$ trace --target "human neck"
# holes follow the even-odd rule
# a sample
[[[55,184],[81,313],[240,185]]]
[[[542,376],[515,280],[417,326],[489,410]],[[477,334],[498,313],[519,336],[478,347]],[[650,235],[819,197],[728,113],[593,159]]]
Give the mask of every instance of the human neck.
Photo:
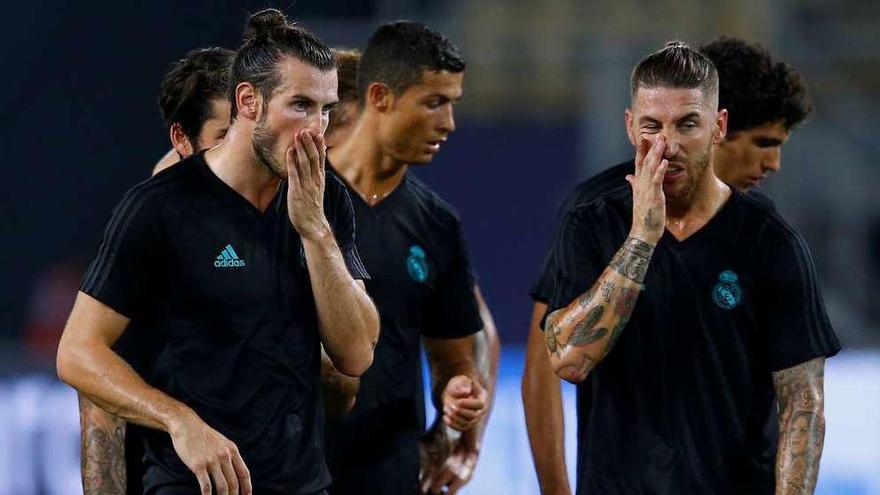
[[[398,187],[407,172],[408,164],[399,161],[385,152],[375,130],[376,126],[369,119],[362,116],[356,123],[347,140],[341,144],[328,150],[329,159],[335,169],[362,198],[371,206],[379,203]]]
[[[713,169],[709,166],[698,184],[688,197],[679,199],[668,199],[666,206],[666,227],[677,239],[682,240],[693,234],[708,223],[717,213],[731,195],[731,189],[715,176]]]
[[[265,211],[277,192],[281,178],[269,170],[259,159],[254,152],[251,137],[251,132],[245,127],[248,123],[237,121],[230,127],[226,136],[220,144],[205,153],[205,159],[213,173],[225,183],[261,211]]]

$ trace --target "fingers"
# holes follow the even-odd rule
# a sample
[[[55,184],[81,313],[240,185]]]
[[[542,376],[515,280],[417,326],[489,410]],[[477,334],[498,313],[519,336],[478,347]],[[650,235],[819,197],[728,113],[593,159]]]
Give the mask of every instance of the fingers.
[[[227,451],[227,454],[220,459],[218,463],[220,466],[222,473],[225,478],[228,488],[228,493],[231,495],[239,495],[239,484],[237,475],[233,466],[231,457]]]
[[[295,145],[292,147],[288,148],[285,154],[285,158],[287,169],[289,182],[298,186],[300,183],[300,175],[298,171]]]
[[[301,180],[301,184],[305,186],[312,183],[312,173],[309,155],[306,149],[305,136],[306,132],[304,131],[299,133],[295,136],[294,141],[297,169]]]
[[[201,495],[211,495],[212,491],[212,486],[209,475],[206,469],[202,468],[194,471],[196,477],[199,484]]]
[[[317,141],[318,136],[313,136],[311,132],[307,130],[300,133],[300,140],[308,160],[309,176],[312,180],[320,176],[323,163]]]
[[[640,169],[643,163],[645,156],[649,150],[653,145],[651,141],[645,138],[641,138],[636,148],[635,167],[637,172]]]
[[[232,451],[232,462],[234,470],[240,485],[240,491],[242,495],[252,495],[253,491],[251,477],[250,473],[237,449]]]
[[[666,159],[662,159],[660,163],[654,172],[652,178],[652,182],[656,185],[662,185],[663,180],[667,167],[668,169],[669,161]]]
[[[454,472],[450,470],[448,466],[444,466],[434,479],[429,488],[428,493],[435,494],[443,493],[443,488],[455,480],[456,476]]]
[[[217,495],[227,495],[229,494],[227,481],[222,469],[220,463],[214,462],[209,467],[209,472]]]
[[[471,378],[465,375],[458,375],[451,378],[447,383],[446,390],[447,394],[454,398],[460,398],[467,397],[471,395],[473,385]]]

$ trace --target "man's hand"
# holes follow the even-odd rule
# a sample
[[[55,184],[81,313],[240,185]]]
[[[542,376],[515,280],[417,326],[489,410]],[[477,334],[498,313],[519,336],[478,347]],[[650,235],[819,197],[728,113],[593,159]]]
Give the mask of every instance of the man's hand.
[[[466,375],[458,375],[451,378],[447,383],[442,394],[443,414],[443,422],[450,427],[461,432],[469,430],[482,418],[486,411],[487,392],[477,381]]]
[[[421,494],[441,494],[454,495],[460,489],[469,482],[473,474],[479,454],[476,444],[476,436],[470,432],[453,441],[445,432],[447,428],[436,422],[434,427],[429,430],[419,443],[420,453],[420,478]]]
[[[631,236],[654,245],[659,241],[665,231],[666,215],[665,196],[663,190],[663,180],[668,164],[668,160],[662,158],[666,147],[666,142],[663,136],[659,135],[653,143],[646,139],[642,139],[637,148],[634,174],[627,175],[626,179],[632,187],[633,195],[633,215]]]
[[[169,429],[175,451],[186,466],[195,474],[203,495],[212,495],[212,486],[218,495],[249,495],[253,493],[250,474],[235,444],[205,423],[194,413],[187,413]]]
[[[325,182],[325,167],[326,147],[322,136],[314,134],[308,130],[303,130],[294,137],[294,146],[288,149],[285,156],[288,175],[288,213],[292,224],[303,239],[315,239],[331,231],[324,214],[323,205]]]

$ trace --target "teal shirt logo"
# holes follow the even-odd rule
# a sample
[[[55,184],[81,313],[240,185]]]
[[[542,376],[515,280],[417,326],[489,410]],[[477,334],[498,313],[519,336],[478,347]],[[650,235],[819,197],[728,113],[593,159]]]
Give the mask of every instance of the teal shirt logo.
[[[406,260],[406,264],[407,270],[411,278],[416,282],[423,283],[428,279],[429,269],[424,250],[419,245],[414,245],[409,248],[409,254]]]
[[[715,286],[712,292],[713,299],[717,306],[726,310],[732,309],[740,304],[742,297],[742,291],[738,281],[737,275],[732,271],[726,270],[719,275],[719,281]]]

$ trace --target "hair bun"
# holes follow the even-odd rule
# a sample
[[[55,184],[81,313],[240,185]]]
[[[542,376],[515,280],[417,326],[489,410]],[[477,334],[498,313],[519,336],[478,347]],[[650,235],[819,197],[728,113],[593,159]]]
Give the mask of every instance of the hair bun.
[[[260,38],[262,37],[269,38],[274,33],[287,27],[288,25],[287,19],[283,13],[279,10],[270,8],[261,11],[254,14],[249,17],[245,28],[244,39]]]

